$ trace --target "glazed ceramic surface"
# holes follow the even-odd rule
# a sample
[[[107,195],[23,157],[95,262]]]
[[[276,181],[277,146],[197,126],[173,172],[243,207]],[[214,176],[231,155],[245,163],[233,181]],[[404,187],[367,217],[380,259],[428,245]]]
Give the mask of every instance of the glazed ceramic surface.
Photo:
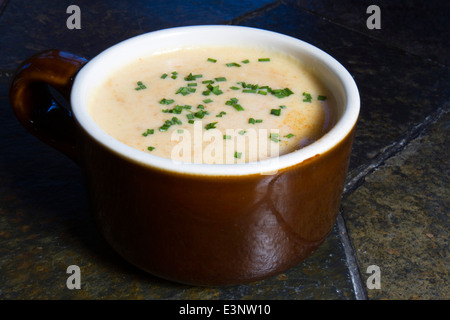
[[[101,232],[114,249],[130,262],[155,275],[178,282],[199,285],[227,285],[249,282],[282,272],[303,260],[322,243],[332,228],[337,215],[350,157],[354,130],[359,112],[359,97],[357,88],[351,76],[337,61],[322,51],[300,40],[272,32],[250,28],[229,26],[203,26],[168,29],[142,35],[123,42],[105,51],[88,63],[82,58],[61,51],[49,51],[35,56],[26,61],[18,71],[11,87],[11,105],[22,124],[32,133],[71,157],[80,165],[85,175],[93,216]],[[256,163],[220,165],[178,163],[138,151],[113,139],[97,127],[87,111],[87,99],[91,90],[111,72],[132,59],[155,52],[186,46],[218,44],[261,46],[291,54],[312,68],[333,94],[337,102],[338,121],[334,128],[316,142],[298,151],[272,159]],[[60,108],[42,84],[50,84],[71,100],[71,111]]]

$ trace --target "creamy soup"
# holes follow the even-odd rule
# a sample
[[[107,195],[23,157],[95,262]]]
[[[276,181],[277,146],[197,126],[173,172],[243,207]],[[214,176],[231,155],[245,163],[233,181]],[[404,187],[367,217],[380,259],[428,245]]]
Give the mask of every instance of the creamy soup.
[[[258,48],[208,47],[195,47],[164,52],[141,58],[112,73],[108,79],[92,92],[89,102],[89,112],[96,123],[108,134],[125,144],[150,154],[175,160],[200,163],[235,163],[261,160],[296,151],[320,138],[334,125],[334,100],[330,93],[309,69],[294,58],[287,55]]]

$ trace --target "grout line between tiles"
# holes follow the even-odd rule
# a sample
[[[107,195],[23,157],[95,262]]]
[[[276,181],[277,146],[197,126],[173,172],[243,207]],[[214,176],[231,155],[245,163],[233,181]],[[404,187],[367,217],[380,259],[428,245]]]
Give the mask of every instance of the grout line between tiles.
[[[341,209],[337,218],[337,225],[341,242],[343,246],[347,264],[351,278],[355,295],[356,300],[367,300],[367,293],[364,286],[354,248],[349,237],[345,223],[345,221],[342,215],[342,211]]]
[[[390,158],[403,150],[409,143],[411,141],[422,134],[425,130],[438,120],[441,116],[450,111],[449,107],[450,103],[446,103],[445,105],[439,108],[429,115],[420,123],[409,130],[403,137],[384,148],[384,150],[373,160],[351,171],[344,187],[343,198],[348,196],[362,184],[363,184],[366,176],[370,174],[383,164]]]
[[[344,187],[343,199],[348,196],[360,186],[364,183],[365,178],[383,164],[387,160],[400,152],[414,139],[418,137],[428,128],[435,123],[445,114],[450,111],[449,102],[426,117],[424,121],[410,129],[401,139],[393,143],[384,149],[384,152],[380,153],[373,161],[354,170],[350,174],[350,179],[348,179]],[[355,249],[352,244],[351,238],[348,233],[342,209],[341,208],[337,220],[337,225],[341,242],[343,247],[353,286],[356,300],[366,300],[368,299],[363,280],[362,280]]]

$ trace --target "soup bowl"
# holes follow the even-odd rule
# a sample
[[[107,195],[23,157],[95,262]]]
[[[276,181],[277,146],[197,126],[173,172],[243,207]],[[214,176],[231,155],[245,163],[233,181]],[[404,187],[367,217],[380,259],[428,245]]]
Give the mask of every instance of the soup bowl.
[[[73,159],[83,172],[93,219],[107,242],[125,259],[136,266],[156,276],[185,284],[211,286],[240,284],[267,278],[293,267],[309,256],[326,238],[336,221],[351,153],[354,132],[359,113],[360,103],[357,86],[348,71],[332,57],[323,51],[299,39],[270,31],[247,27],[213,25],[182,27],[160,30],[137,36],[114,45],[89,61],[74,54],[58,50],[47,50],[27,59],[18,69],[11,84],[10,103],[21,124],[34,135]],[[93,120],[88,111],[88,97],[98,84],[106,79],[113,71],[142,56],[186,46],[202,46],[206,45],[239,46],[254,46],[278,51],[292,56],[308,66],[330,91],[336,100],[336,125],[315,142],[299,150],[275,158],[249,163],[224,164],[180,163],[131,148],[108,135]],[[62,107],[48,87],[55,89],[69,101],[70,109]]]

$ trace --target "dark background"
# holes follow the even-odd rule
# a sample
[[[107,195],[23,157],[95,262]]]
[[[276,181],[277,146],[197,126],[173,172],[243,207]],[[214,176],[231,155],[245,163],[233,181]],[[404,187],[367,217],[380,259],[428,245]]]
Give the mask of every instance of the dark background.
[[[450,9],[448,1],[379,1],[375,0],[261,1],[56,1],[0,0],[0,299],[325,299],[419,299],[430,300],[450,298],[448,279],[449,211],[449,69]],[[205,288],[185,286],[159,279],[138,270],[117,256],[100,238],[91,222],[80,169],[67,158],[27,133],[12,114],[8,99],[8,90],[14,71],[23,60],[39,51],[52,48],[69,51],[89,59],[115,43],[136,35],[168,27],[206,24],[228,24],[250,26],[279,32],[307,41],[332,55],[348,69],[360,89],[361,109],[347,182],[339,217],[333,230],[323,245],[304,262],[280,275],[245,285],[222,288]],[[73,263],[81,268],[81,290],[68,290],[66,268]],[[73,3],[81,8],[81,29],[68,30],[66,8]],[[377,4],[381,10],[381,29],[369,30],[366,25],[368,5]],[[381,289],[369,289],[366,285],[369,265],[379,265],[381,273]]]

